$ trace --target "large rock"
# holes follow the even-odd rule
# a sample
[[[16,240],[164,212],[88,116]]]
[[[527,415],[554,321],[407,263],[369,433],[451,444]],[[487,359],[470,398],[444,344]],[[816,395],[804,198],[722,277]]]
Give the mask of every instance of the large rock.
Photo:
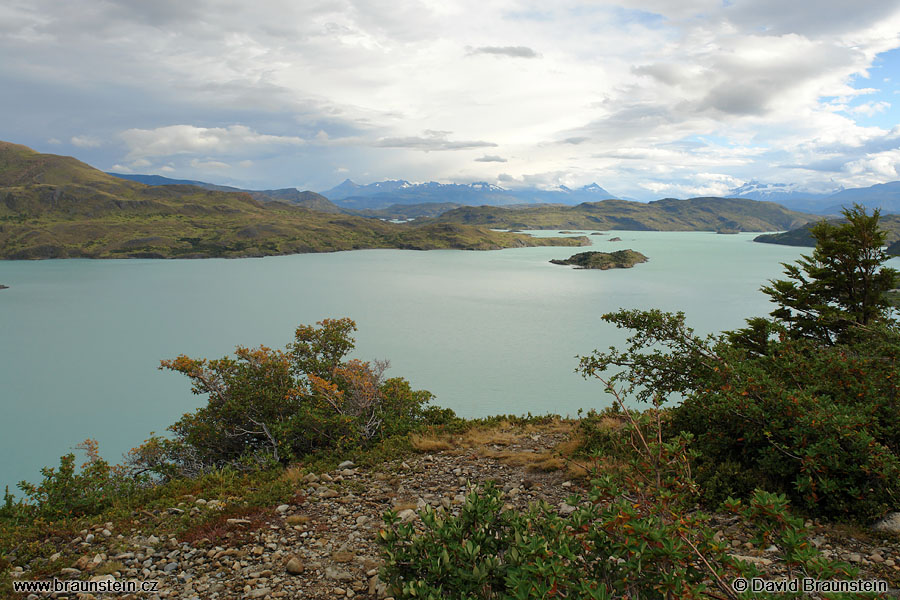
[[[287,572],[292,575],[298,575],[304,571],[305,566],[301,560],[297,557],[293,556],[288,561],[285,568]]]
[[[889,514],[874,524],[873,529],[886,532],[895,533],[900,533],[900,511]]]

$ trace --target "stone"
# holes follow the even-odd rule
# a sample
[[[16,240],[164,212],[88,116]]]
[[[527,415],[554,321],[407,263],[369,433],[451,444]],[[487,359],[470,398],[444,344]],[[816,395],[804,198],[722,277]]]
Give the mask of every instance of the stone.
[[[282,514],[287,512],[290,508],[291,507],[287,504],[280,504],[276,509],[277,512]]]
[[[900,512],[895,512],[886,516],[874,524],[873,527],[876,531],[881,531],[895,533],[900,533]]]
[[[85,536],[84,541],[87,543],[91,543],[93,542],[95,538],[94,534],[89,534]]]
[[[851,553],[848,558],[849,562],[856,563],[857,563],[861,562],[862,558],[860,554],[856,553]]]
[[[353,560],[354,556],[351,552],[343,551],[339,551],[332,554],[332,560],[338,563],[347,563]]]
[[[576,507],[570,505],[565,502],[561,502],[559,508],[559,512],[558,510],[560,516],[568,516],[575,512]]]
[[[332,489],[323,487],[317,494],[319,497],[327,499],[330,498],[334,498],[340,495],[338,492]]]
[[[261,588],[258,588],[251,591],[249,593],[247,596],[249,598],[263,598],[267,597],[272,594],[272,589],[265,587]]]
[[[288,561],[285,567],[285,569],[289,574],[294,575],[298,575],[304,571],[305,567],[304,563],[297,557],[293,555]]]
[[[418,516],[415,511],[411,509],[406,509],[401,511],[397,515],[404,523],[412,521]]]
[[[371,520],[370,517],[363,515],[360,516],[356,518],[356,523],[358,527],[364,526],[367,523]]]
[[[353,577],[348,571],[334,567],[329,566],[325,568],[325,574],[326,578],[339,581],[344,581],[351,580]]]
[[[355,467],[355,463],[353,461],[347,460],[342,462],[338,465],[338,469],[351,469]]]
[[[370,578],[368,588],[368,592],[370,596],[377,597],[382,597],[386,594],[387,589],[386,585],[382,582],[377,574],[376,574]]]

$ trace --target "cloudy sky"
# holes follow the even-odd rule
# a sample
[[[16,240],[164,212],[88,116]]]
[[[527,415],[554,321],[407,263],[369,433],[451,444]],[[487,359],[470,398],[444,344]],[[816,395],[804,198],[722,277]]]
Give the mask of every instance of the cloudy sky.
[[[159,174],[255,188],[290,187],[324,190],[348,177],[360,183],[396,178],[450,182],[488,181],[505,187],[583,185],[594,181],[616,194],[642,199],[722,193],[748,180],[791,183],[814,190],[862,186],[900,179],[900,4],[895,0],[632,0],[586,2],[507,0],[299,0],[240,2],[233,0],[6,0],[0,4],[0,138],[47,152],[72,155],[105,170]]]

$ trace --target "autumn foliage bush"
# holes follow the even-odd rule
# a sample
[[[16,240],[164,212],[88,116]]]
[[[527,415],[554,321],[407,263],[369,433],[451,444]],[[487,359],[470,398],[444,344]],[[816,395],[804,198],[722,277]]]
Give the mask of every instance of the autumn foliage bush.
[[[386,378],[387,361],[367,362],[346,357],[354,347],[355,322],[347,318],[322,320],[317,327],[301,325],[285,350],[237,347],[234,356],[214,360],[196,359],[183,356],[161,362],[161,368],[183,373],[191,379],[193,393],[208,396],[207,405],[187,414],[169,428],[174,435],[173,439],[154,437],[131,453],[130,462],[165,476],[188,475],[227,465],[234,466],[286,462],[316,451],[362,446],[389,436],[407,433],[425,423],[435,423],[454,418],[452,412],[427,406],[433,397],[428,391],[414,390],[404,378]]]

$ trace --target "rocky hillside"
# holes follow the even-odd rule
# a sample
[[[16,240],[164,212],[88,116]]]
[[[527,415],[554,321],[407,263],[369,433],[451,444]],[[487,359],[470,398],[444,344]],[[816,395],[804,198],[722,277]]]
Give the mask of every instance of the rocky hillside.
[[[291,481],[295,495],[287,501],[267,508],[237,514],[232,507],[240,498],[215,498],[197,494],[185,495],[176,503],[135,512],[131,519],[118,523],[97,523],[71,535],[48,563],[12,566],[13,579],[23,580],[37,577],[138,579],[160,581],[156,593],[118,597],[129,599],[324,598],[384,598],[388,593],[377,574],[382,561],[376,541],[385,511],[394,509],[402,520],[420,524],[417,511],[427,506],[456,514],[473,484],[493,480],[504,492],[508,509],[522,509],[535,500],[548,502],[563,516],[574,510],[569,497],[582,491],[585,466],[565,460],[575,423],[557,420],[542,424],[515,425],[508,423],[472,430],[458,436],[417,437],[412,442],[419,453],[373,466],[358,466],[348,461],[327,472],[289,471],[283,476]],[[860,567],[862,579],[882,579],[896,589],[900,584],[900,545],[895,534],[806,522],[812,529],[811,543],[825,555]],[[715,515],[716,539],[728,544],[734,557],[754,564],[768,580],[783,577],[789,572],[776,547],[761,548],[751,542],[751,533],[734,516]],[[174,522],[198,523],[179,535],[171,532]]]

